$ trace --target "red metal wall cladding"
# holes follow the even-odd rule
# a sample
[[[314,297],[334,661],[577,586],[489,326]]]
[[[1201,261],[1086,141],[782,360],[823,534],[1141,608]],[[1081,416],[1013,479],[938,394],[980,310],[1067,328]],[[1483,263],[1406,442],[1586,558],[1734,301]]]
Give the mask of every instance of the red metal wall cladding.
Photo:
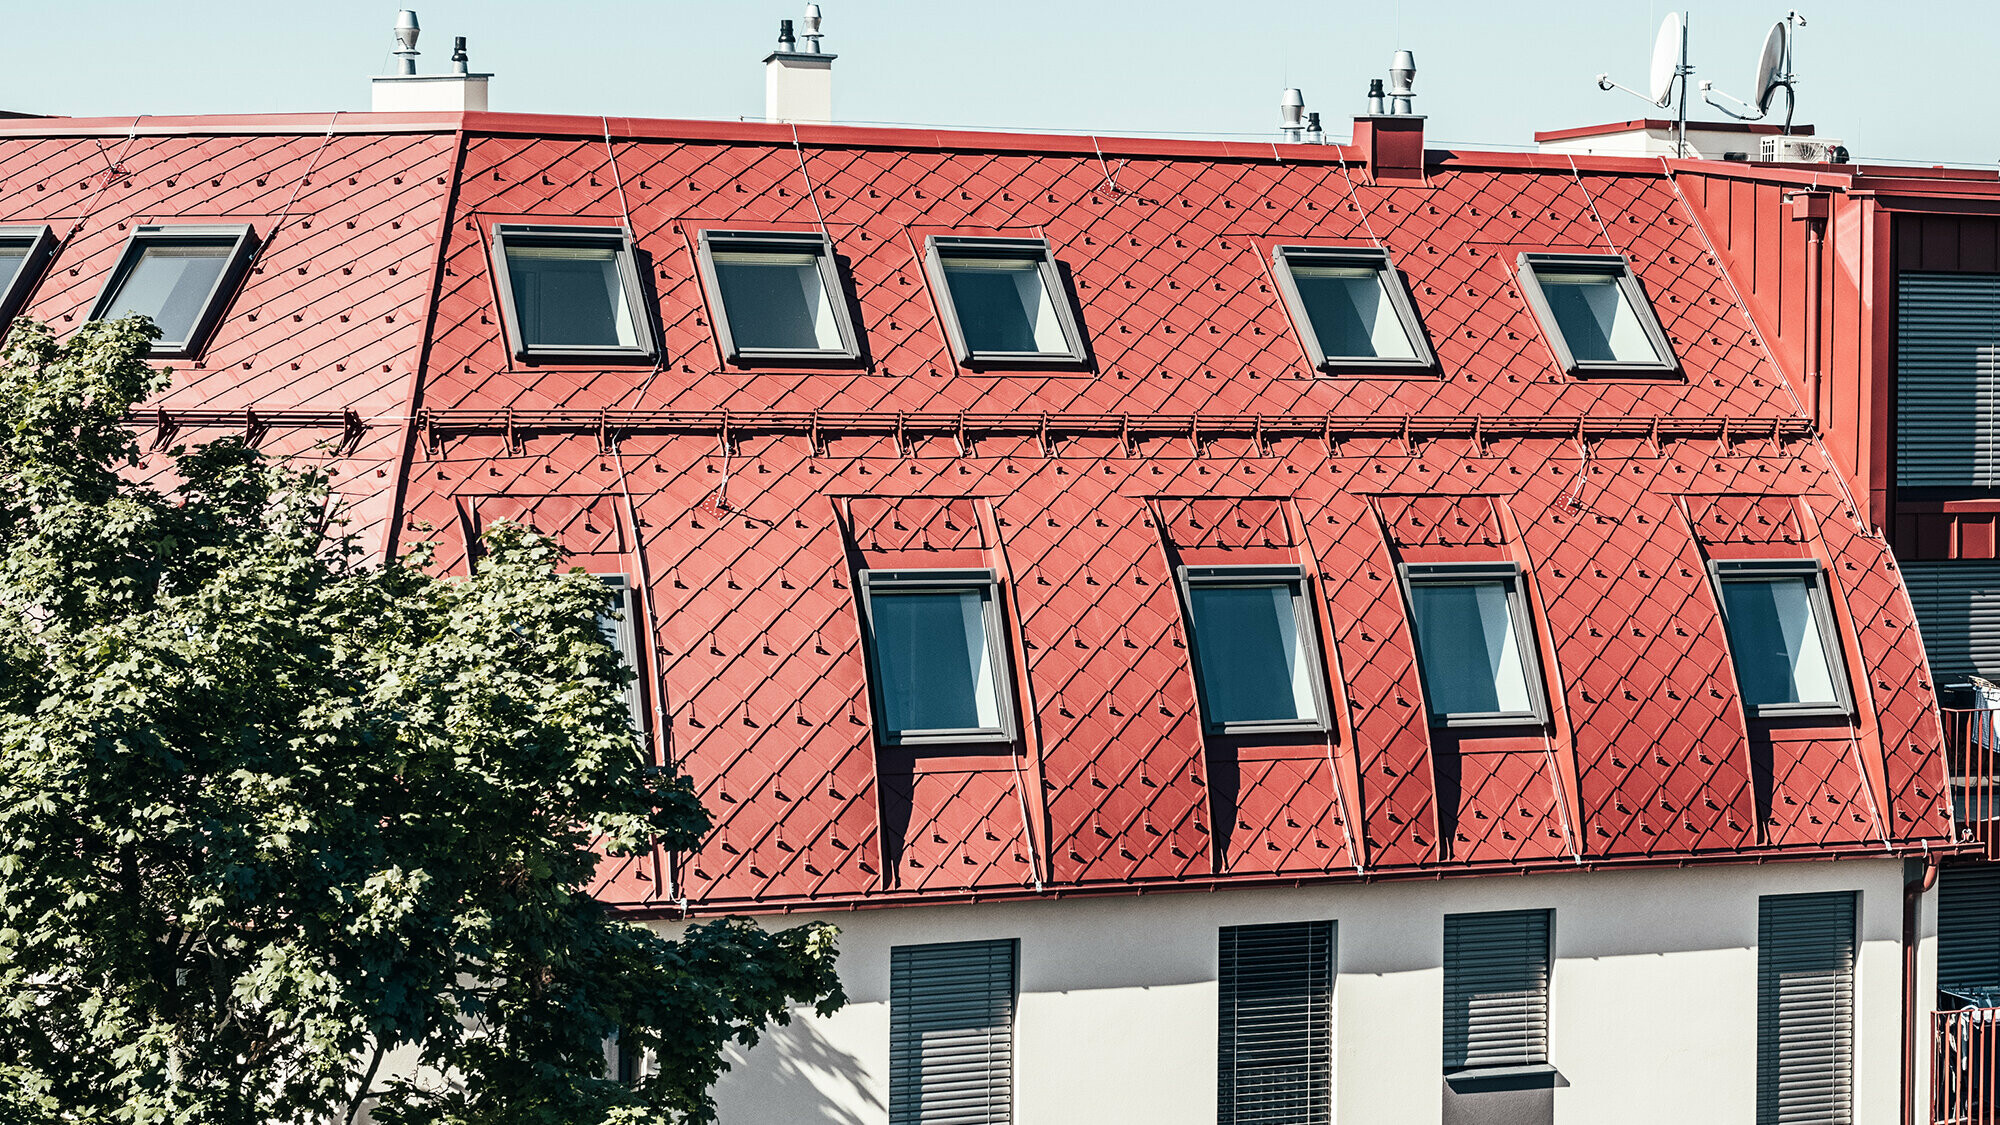
[[[1861,853],[1948,839],[1940,733],[1910,609],[1883,540],[1868,533],[1674,180],[1660,164],[1450,155],[1423,186],[1374,187],[1345,151],[1206,145],[1080,147],[1075,142],[818,129],[800,143],[772,128],[472,116],[431,127],[343,115],[333,132],[197,122],[133,136],[0,136],[5,220],[76,228],[28,310],[62,328],[83,316],[134,223],[250,220],[269,241],[203,359],[181,371],[149,424],[189,440],[246,427],[270,449],[332,466],[370,543],[392,550],[434,538],[442,567],[463,569],[472,536],[495,519],[524,519],[561,538],[582,566],[639,583],[653,752],[695,780],[717,826],[699,852],[608,863],[602,895],[631,908],[704,911],[1759,855]],[[865,567],[987,567],[999,576],[1023,735],[1011,746],[888,748],[872,738],[853,571]],[[1302,566],[1330,678],[1331,731],[1255,738],[1203,732],[1172,566],[1175,559]],[[491,224],[525,220],[632,227],[665,343],[657,365],[520,364],[507,354],[487,262]],[[1430,728],[1396,573],[1399,561],[1515,561],[1524,570],[1553,715],[1547,730],[1445,731]],[[1821,559],[1832,578],[1861,712],[1853,723],[1781,728],[1745,720],[1704,562],[1729,553]],[[783,371],[722,362],[692,251],[703,226],[827,231],[867,342],[862,364]],[[1046,237],[1078,302],[1092,357],[1084,371],[963,371],[952,362],[920,262],[926,232]],[[1440,362],[1438,374],[1404,378],[1322,377],[1310,371],[1266,265],[1274,244],[1385,246],[1406,278]],[[1674,343],[1683,377],[1581,380],[1561,373],[1513,281],[1517,254],[1547,250],[1627,254]]]

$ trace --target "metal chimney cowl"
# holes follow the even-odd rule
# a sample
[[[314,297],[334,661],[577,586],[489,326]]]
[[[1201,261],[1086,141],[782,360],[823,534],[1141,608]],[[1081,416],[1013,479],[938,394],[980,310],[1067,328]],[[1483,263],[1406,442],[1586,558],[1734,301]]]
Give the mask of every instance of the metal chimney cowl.
[[[415,11],[406,9],[398,12],[393,31],[397,47],[392,53],[396,60],[395,73],[371,78],[371,110],[378,112],[448,112],[485,111],[488,107],[488,80],[493,76],[489,73],[470,73],[463,36],[454,40],[453,72],[427,75],[418,73],[420,25]]]

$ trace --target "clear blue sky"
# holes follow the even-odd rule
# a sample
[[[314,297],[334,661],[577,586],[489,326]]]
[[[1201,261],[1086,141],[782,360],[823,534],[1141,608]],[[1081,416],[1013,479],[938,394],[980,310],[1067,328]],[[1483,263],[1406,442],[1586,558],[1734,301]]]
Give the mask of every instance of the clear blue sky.
[[[1695,75],[1745,97],[1763,32],[1786,8],[1741,0],[1541,2],[1479,0],[1349,0],[1345,2],[1026,0],[823,0],[838,120],[1028,129],[1272,135],[1280,89],[1297,84],[1338,140],[1397,46],[1418,56],[1418,105],[1436,142],[1528,147],[1535,131],[1660,113],[1634,97],[1597,91],[1591,80],[1601,70],[1641,87],[1654,31],[1668,10],[1690,11]],[[0,71],[0,108],[75,115],[311,111],[367,108],[366,76],[384,70],[396,0],[177,2],[170,0],[65,0],[9,5],[10,59]],[[772,47],[778,18],[798,16],[804,0],[420,0],[425,72],[446,69],[452,35],[467,35],[475,69],[494,71],[493,108],[511,111],[734,119],[762,114],[761,58]],[[2000,164],[2000,138],[1985,115],[2000,99],[2000,12],[1990,3],[1883,4],[1880,0],[1806,0],[1799,44],[1800,120],[1846,142],[1860,160]]]

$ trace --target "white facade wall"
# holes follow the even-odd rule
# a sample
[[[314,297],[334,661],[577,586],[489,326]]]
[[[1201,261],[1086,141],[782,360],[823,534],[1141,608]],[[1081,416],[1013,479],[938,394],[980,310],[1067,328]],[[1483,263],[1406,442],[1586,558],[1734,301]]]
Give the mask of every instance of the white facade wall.
[[[1855,1122],[1898,1120],[1901,1010],[1901,860],[1886,859],[1524,876],[868,910],[819,916],[841,927],[840,973],[851,1003],[829,1019],[803,1012],[747,1054],[738,1054],[716,1091],[723,1124],[874,1125],[888,1121],[889,949],[902,944],[1017,937],[1021,948],[1014,1052],[1017,1122],[1206,1123],[1216,1117],[1217,931],[1220,926],[1318,919],[1336,920],[1334,1099],[1339,1122],[1430,1125],[1442,1119],[1442,927],[1446,912],[1539,908],[1553,909],[1550,1060],[1564,1082],[1554,1093],[1555,1121],[1577,1125],[1748,1122],[1755,1120],[1758,896],[1848,889],[1860,892],[1860,943],[1856,972]]]

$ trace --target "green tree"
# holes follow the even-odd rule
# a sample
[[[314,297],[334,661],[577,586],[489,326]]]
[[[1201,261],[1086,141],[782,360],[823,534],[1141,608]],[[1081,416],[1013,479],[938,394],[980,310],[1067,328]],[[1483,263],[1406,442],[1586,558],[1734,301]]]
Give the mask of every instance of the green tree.
[[[807,1001],[826,1013],[841,1004],[831,928],[812,924],[774,932],[738,918],[694,926],[672,939],[611,915],[586,894],[598,852],[694,845],[709,823],[688,782],[646,770],[620,694],[630,675],[596,628],[608,591],[528,528],[494,529],[470,579],[435,576],[427,552],[372,564],[345,533],[326,477],[270,462],[238,440],[143,455],[125,417],[166,381],[143,360],[154,329],[133,320],[87,325],[59,344],[41,325],[15,323],[0,371],[0,1118],[15,1121],[253,1125],[354,1120],[368,1094],[376,1121],[407,1124],[706,1120],[723,1049]],[[602,1044],[617,1033],[659,1060],[659,1074],[635,1089],[607,1077]],[[414,1044],[430,1078],[393,1077],[382,1054]]]

